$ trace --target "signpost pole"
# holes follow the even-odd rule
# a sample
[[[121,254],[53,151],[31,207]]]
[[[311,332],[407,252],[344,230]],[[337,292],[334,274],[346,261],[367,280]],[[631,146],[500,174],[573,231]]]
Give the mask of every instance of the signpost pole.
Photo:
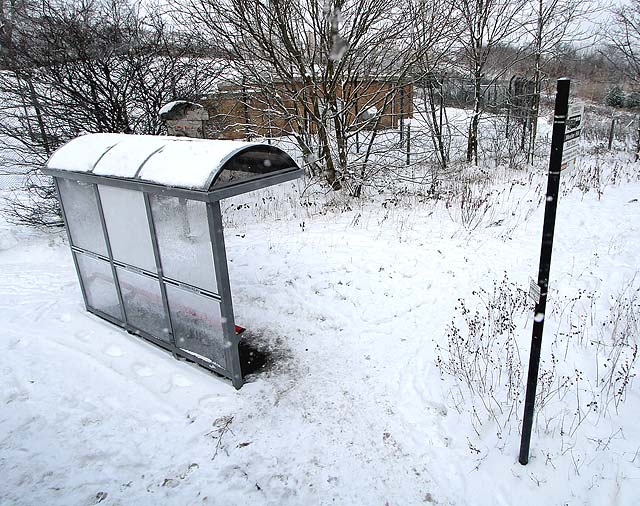
[[[538,279],[538,284],[540,288],[540,297],[535,309],[524,412],[519,458],[519,462],[523,465],[528,464],[531,434],[533,421],[543,331],[554,233],[560,177],[562,162],[570,85],[570,79],[563,78],[557,81],[557,90],[555,102],[554,118],[545,209]]]

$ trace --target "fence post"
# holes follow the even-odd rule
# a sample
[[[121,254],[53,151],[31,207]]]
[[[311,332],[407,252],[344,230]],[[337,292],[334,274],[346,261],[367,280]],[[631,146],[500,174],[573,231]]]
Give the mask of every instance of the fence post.
[[[515,75],[510,78],[509,82],[509,86],[507,94],[507,113],[506,117],[505,138],[508,139],[509,137],[509,129],[510,123],[511,111],[513,104],[513,97],[512,88],[513,82],[516,77]]]
[[[404,128],[404,86],[401,86],[400,91],[400,113],[399,126],[400,142],[404,141],[403,140]]]
[[[354,123],[356,131],[355,130],[355,134],[356,154],[360,152],[359,129],[360,129],[359,124],[359,113],[360,115],[359,106],[359,98],[357,92],[358,91],[354,91],[355,102],[354,107]],[[355,89],[355,84],[354,87]]]
[[[406,152],[406,165],[409,166],[410,164],[410,149],[411,129],[411,124],[409,123],[408,122],[407,127]]]
[[[267,141],[270,146],[272,143],[272,138],[273,134],[272,127],[272,115],[273,109],[272,104],[270,98],[269,98],[267,103],[268,111],[267,109],[268,131],[268,136]]]
[[[443,115],[445,107],[444,102],[444,82],[446,78],[444,75],[440,81],[440,97],[439,120],[439,129],[441,133],[442,131],[443,119]]]
[[[614,137],[614,130],[615,126],[616,118],[612,118],[609,134],[608,145],[608,150],[611,150]]]
[[[635,157],[635,161],[638,161],[640,157],[640,116],[638,119],[638,127],[637,144]]]

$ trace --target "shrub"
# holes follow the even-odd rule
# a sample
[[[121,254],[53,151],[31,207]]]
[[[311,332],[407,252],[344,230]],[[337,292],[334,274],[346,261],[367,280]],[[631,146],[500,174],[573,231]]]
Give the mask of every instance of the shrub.
[[[623,90],[619,85],[615,85],[608,90],[605,96],[605,104],[609,106],[619,108],[625,106],[625,94]]]

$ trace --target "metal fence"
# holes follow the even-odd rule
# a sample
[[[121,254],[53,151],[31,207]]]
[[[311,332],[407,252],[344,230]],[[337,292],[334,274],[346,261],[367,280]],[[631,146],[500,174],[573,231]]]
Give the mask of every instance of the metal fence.
[[[519,108],[529,109],[535,92],[533,81],[524,77],[514,75],[509,79],[495,80],[483,79],[480,84],[480,106],[482,110],[504,111],[508,109],[512,111]],[[472,108],[474,104],[476,82],[472,79],[458,76],[436,75],[431,75],[415,83],[418,88],[427,88],[429,84],[435,88],[437,94],[441,94],[446,105],[461,108]]]

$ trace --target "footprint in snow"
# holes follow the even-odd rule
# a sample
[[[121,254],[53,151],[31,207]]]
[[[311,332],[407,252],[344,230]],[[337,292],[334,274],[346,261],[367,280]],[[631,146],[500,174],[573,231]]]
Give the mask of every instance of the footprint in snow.
[[[74,334],[74,335],[76,339],[84,343],[88,341],[91,334],[87,332],[83,331],[79,331]]]
[[[5,404],[9,404],[15,401],[23,402],[29,400],[28,392],[22,390],[18,388],[10,388],[6,393]]]
[[[192,385],[191,381],[182,375],[176,374],[172,376],[172,381],[173,385],[180,387],[187,387]]]
[[[173,419],[168,415],[164,413],[158,412],[151,415],[153,420],[157,422],[165,424],[169,422]]]
[[[204,408],[211,407],[217,407],[227,402],[227,398],[222,395],[207,395],[201,398],[200,398],[198,402],[199,406]]]
[[[149,367],[142,364],[135,364],[133,367],[134,371],[138,376],[143,377],[148,377],[153,375],[154,373],[153,369]]]
[[[20,338],[16,338],[7,343],[7,349],[12,350],[20,346],[22,346],[22,342]]]
[[[174,488],[178,486],[179,485],[179,481],[171,478],[166,478],[163,482],[161,486],[164,487]]]
[[[112,357],[120,357],[123,355],[123,351],[119,348],[115,346],[109,346],[105,351],[106,354]]]
[[[62,322],[67,323],[71,321],[71,315],[67,313],[64,313],[59,316],[59,320]]]

